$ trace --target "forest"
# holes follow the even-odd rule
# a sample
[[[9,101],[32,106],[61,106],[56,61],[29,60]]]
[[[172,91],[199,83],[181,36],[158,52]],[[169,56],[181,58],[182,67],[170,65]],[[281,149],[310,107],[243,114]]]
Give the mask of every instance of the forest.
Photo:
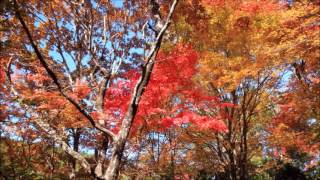
[[[320,0],[0,0],[0,180],[242,180],[317,180],[320,176]]]

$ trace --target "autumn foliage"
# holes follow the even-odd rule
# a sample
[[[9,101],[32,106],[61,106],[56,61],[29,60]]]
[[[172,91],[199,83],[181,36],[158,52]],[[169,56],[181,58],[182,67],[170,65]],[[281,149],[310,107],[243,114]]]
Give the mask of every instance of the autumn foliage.
[[[277,1],[273,0],[188,0],[109,1],[101,0],[73,1],[4,0],[0,6],[0,179],[89,179],[205,179],[209,178],[237,180],[256,179],[279,179],[297,177],[304,179],[316,179],[320,174],[320,123],[320,0]]]

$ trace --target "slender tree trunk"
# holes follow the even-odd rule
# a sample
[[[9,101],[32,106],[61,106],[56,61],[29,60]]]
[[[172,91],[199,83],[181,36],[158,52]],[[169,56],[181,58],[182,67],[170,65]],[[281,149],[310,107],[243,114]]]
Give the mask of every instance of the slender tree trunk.
[[[79,145],[81,132],[79,128],[75,129],[74,128],[73,135],[73,150],[76,152],[80,151],[79,150]],[[70,179],[76,179],[76,166],[77,162],[75,158],[71,157],[71,163],[72,169],[70,175],[69,174]]]
[[[172,150],[170,157],[171,155],[170,160],[171,158],[170,169],[170,175],[171,177],[169,178],[174,179],[175,175],[175,147],[172,142],[172,140],[170,140],[171,152]],[[171,137],[168,138],[171,139]]]
[[[246,180],[247,178],[247,150],[248,152],[247,143],[247,130],[248,132],[247,127],[248,129],[247,124],[247,122],[245,118],[243,121],[243,135],[242,133],[243,139],[243,147],[241,155],[241,160],[240,164],[241,162],[240,171],[240,180]]]
[[[229,156],[230,162],[230,168],[229,173],[230,171],[229,175],[232,180],[236,180],[237,178],[237,170],[235,162],[235,159],[233,154],[232,149],[231,149],[227,151]]]
[[[235,159],[233,151],[235,150],[235,145],[232,141],[233,125],[232,120],[228,120],[228,131],[227,138],[229,146],[228,147],[227,152],[229,159],[229,175],[230,179],[235,180],[236,180],[237,176],[237,170],[235,162]]]

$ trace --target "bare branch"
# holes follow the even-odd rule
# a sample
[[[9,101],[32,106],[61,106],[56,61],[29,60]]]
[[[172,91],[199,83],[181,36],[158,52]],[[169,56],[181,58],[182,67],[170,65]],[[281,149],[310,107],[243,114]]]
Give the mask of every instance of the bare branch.
[[[6,70],[7,78],[11,84],[11,74],[10,70],[11,72],[11,67],[13,59],[13,57],[10,57],[9,61],[8,61]]]

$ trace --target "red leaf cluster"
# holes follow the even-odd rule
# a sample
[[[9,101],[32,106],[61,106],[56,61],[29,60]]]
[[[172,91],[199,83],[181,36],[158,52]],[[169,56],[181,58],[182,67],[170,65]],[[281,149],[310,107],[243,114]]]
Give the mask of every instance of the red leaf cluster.
[[[197,52],[193,50],[191,46],[181,45],[177,45],[170,53],[160,52],[157,57],[152,75],[148,85],[141,99],[139,109],[135,119],[133,129],[137,128],[146,122],[150,126],[160,127],[164,129],[168,128],[174,125],[180,125],[186,123],[191,123],[198,126],[202,129],[222,130],[223,132],[226,129],[224,123],[213,118],[198,115],[188,108],[183,106],[182,102],[196,104],[200,104],[204,101],[216,101],[217,98],[207,95],[196,87],[193,82],[193,76],[197,73],[196,65],[198,58]],[[105,101],[105,112],[111,115],[114,119],[118,119],[117,124],[119,125],[126,111],[132,90],[141,74],[136,71],[129,71],[117,80],[114,81],[108,90]]]
[[[87,82],[86,82],[82,80],[78,80],[77,78],[75,85],[75,87],[74,92],[78,99],[82,99],[86,97],[91,91],[90,87],[88,86]]]

